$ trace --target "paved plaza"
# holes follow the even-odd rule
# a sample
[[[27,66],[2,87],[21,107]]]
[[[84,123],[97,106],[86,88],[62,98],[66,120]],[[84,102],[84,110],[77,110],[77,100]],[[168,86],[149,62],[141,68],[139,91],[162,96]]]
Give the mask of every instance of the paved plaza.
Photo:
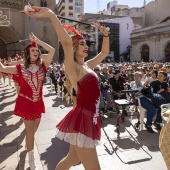
[[[116,119],[116,115],[112,115],[112,116],[103,120],[101,145],[97,147],[97,151],[101,168],[103,170],[166,170],[166,167],[160,152],[158,144],[159,136],[159,132],[154,129],[157,132],[153,134],[148,133],[144,127],[144,131],[136,130],[133,126],[137,121],[135,116],[131,124],[128,116],[126,117],[125,122],[121,122],[120,130],[121,132],[119,139],[115,131]],[[29,170],[28,159],[25,149],[24,126],[21,119],[19,117],[13,116],[13,111],[16,99],[16,94],[14,86],[10,86],[6,83],[5,85],[0,84],[0,170]],[[64,157],[68,151],[69,145],[55,137],[56,131],[56,125],[68,112],[72,107],[60,98],[56,96],[55,91],[51,94],[49,93],[50,89],[50,85],[46,84],[43,89],[44,93],[44,98],[46,109],[46,114],[43,114],[39,129],[38,130],[35,137],[35,156],[40,170],[54,170],[56,165],[60,159]],[[79,164],[71,168],[71,170],[83,170],[83,165]]]

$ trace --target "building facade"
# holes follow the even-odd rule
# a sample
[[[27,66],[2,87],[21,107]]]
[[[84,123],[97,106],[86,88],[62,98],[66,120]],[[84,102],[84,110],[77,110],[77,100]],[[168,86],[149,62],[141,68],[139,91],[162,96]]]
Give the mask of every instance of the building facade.
[[[123,18],[107,19],[99,22],[111,24],[117,24],[120,26],[116,28],[119,29],[118,30],[116,34],[116,29],[115,30],[111,30],[113,29],[111,26],[113,25],[110,25],[111,28],[110,34],[111,44],[110,51],[113,52],[114,56],[114,60],[117,61],[128,61],[129,56],[124,55],[124,56],[121,54],[126,53],[128,46],[132,45],[131,44],[130,36],[134,28],[134,24],[132,19],[130,18],[132,17],[121,17]],[[113,47],[117,47],[118,49],[118,50],[115,48]]]
[[[109,2],[107,5],[107,9],[102,10],[104,11],[99,11],[98,14],[111,15],[112,11],[112,7],[116,5],[117,5],[117,1],[112,1],[114,2]]]
[[[57,4],[59,15],[70,19],[77,20],[78,20],[79,16],[83,14],[84,14],[84,0],[59,0],[58,5]],[[61,19],[62,24],[65,25],[73,25],[76,24],[72,21],[68,21],[68,20]]]
[[[168,0],[157,0],[151,2],[145,6],[145,23],[143,28],[139,29],[133,31],[131,35],[131,43],[132,47],[131,52],[131,61],[153,61],[170,61],[170,12],[169,14],[170,1]]]
[[[120,5],[116,2],[118,1],[112,1],[114,2],[109,2],[107,5],[107,9],[102,10],[104,11],[99,11],[98,14],[111,15],[117,15],[118,12],[124,9],[129,9],[128,5]]]
[[[148,62],[152,60],[153,61],[170,61],[170,22],[166,21],[165,22],[157,24],[157,25],[145,27],[141,29],[135,30],[133,32],[131,36],[131,43],[132,47],[131,54],[131,61],[141,61]]]
[[[115,23],[106,23],[105,20],[115,18],[115,16],[109,15],[99,14],[95,14],[85,13],[85,14],[80,16],[79,21],[84,22],[90,24],[93,22],[101,22],[107,26],[108,27],[110,27],[110,51],[114,51],[114,54],[111,52],[110,56],[113,58],[113,56],[117,58],[119,57],[119,24]],[[89,46],[89,55],[87,58],[87,59],[91,59],[92,58],[101,50],[101,46],[102,36],[100,36],[97,28],[82,24],[76,24],[75,27],[81,34],[84,34]],[[115,43],[117,45],[112,45]],[[121,16],[120,18],[122,18]]]
[[[10,25],[8,26],[0,26],[0,45],[3,45],[8,43],[15,42],[21,40],[28,39],[29,33],[33,32],[39,39],[45,42],[54,47],[57,52],[58,46],[58,39],[55,31],[49,19],[35,19],[30,17],[26,15],[21,14],[20,12],[24,7],[24,5],[28,2],[25,0],[1,0],[0,3],[0,10],[3,9],[9,9],[10,13]],[[14,57],[16,53],[21,54],[21,52],[28,43],[29,45],[29,41],[23,41],[23,42],[11,44],[12,45],[7,45],[0,47],[0,58],[4,58],[8,56]],[[46,6],[50,8],[54,11],[56,12],[56,4],[55,0],[47,0],[49,1],[41,0],[29,0],[29,1],[32,5],[41,6]],[[55,61],[58,60],[58,53],[56,52],[54,59]]]

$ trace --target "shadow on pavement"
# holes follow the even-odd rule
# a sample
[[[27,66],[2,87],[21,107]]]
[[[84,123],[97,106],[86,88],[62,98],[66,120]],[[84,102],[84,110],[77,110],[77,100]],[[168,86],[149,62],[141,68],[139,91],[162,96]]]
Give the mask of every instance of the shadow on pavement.
[[[14,131],[19,127],[22,125],[23,121],[21,119],[15,124],[11,124],[8,126],[5,121],[11,119],[11,117],[13,114],[13,112],[11,111],[5,111],[7,112],[3,112],[1,115],[2,126],[0,130],[1,134],[0,132],[0,141],[1,141],[7,136]]]
[[[113,155],[111,154],[115,153],[122,163],[127,164],[135,164],[141,162],[149,161],[153,158],[152,157],[146,149],[145,149],[147,147],[149,151],[156,152],[160,149],[156,146],[158,146],[158,143],[159,133],[155,134],[153,142],[151,139],[152,138],[147,136],[153,135],[145,131],[140,131],[138,134],[138,136],[133,136],[133,134],[131,133],[125,128],[129,134],[131,136],[129,137],[125,137],[121,138],[121,134],[115,140],[111,139],[103,128],[103,130],[109,143],[110,147],[109,147],[104,144],[105,150],[108,154]],[[141,158],[134,160],[127,161],[125,162],[121,157],[119,153],[122,152],[124,152],[124,153],[129,150],[134,150],[139,151],[140,149],[145,153],[146,157],[147,158]],[[129,155],[129,159],[130,157],[132,155]],[[156,143],[154,142],[157,141]],[[131,158],[134,159],[136,158]],[[111,150],[110,148],[111,146]],[[119,150],[120,152],[118,152]],[[145,148],[144,147],[145,145]]]
[[[6,143],[0,146],[0,150],[2,148],[4,150],[6,150],[6,153],[1,156],[0,164],[3,162],[9,157],[15,153],[20,149],[22,148],[21,144],[25,137],[25,130],[23,130],[20,134],[20,136],[19,136],[9,143]]]
[[[69,105],[66,101],[67,100],[62,100],[62,98],[56,98],[54,99],[53,100],[54,104],[53,102],[52,107],[56,107],[60,106],[69,107],[73,105],[71,101]]]
[[[9,89],[5,89],[4,92],[1,93],[0,102],[1,103],[3,104],[0,105],[0,111],[1,111],[7,106],[14,103],[16,101],[14,100],[13,100],[9,102],[3,103],[5,102],[2,103],[2,101],[8,98],[13,97],[17,94],[16,93],[15,90],[7,92]],[[8,95],[9,94],[11,95]]]
[[[17,129],[22,125],[23,121],[21,119],[17,122],[14,122],[14,124],[10,123],[10,125],[9,125],[5,122],[9,120],[12,118],[13,112],[11,111],[6,111],[0,114],[0,122],[2,126],[1,125],[0,132],[0,142],[1,140],[0,150],[2,150],[1,155],[0,164],[8,158],[15,153],[22,147],[21,144],[24,139],[25,135],[25,131],[23,130],[20,134],[20,135],[15,138],[11,141],[10,140],[11,139],[9,135],[13,133]],[[9,138],[9,143],[8,140],[3,142],[3,139],[8,139],[7,135]],[[11,136],[15,135],[16,137],[16,134],[14,134]]]
[[[25,150],[21,152],[19,156],[19,161],[17,166],[15,170],[19,170],[21,167],[22,166],[24,170],[26,156],[27,155],[27,151]],[[28,170],[31,168],[27,168]]]
[[[68,152],[69,148],[69,144],[65,142],[64,141],[59,139],[56,137],[57,138],[52,138],[51,142],[52,142],[51,146],[46,149],[46,152],[42,153],[40,156],[42,161],[44,161],[44,165],[48,168],[45,168],[49,170],[54,170],[56,166],[62,158],[66,156]]]

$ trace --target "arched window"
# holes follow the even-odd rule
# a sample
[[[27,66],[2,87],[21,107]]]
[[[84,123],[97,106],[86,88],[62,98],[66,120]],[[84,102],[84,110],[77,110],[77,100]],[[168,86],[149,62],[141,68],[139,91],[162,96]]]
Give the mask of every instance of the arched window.
[[[141,50],[141,61],[145,62],[149,62],[149,46],[147,45],[143,45],[142,49]]]
[[[47,3],[46,0],[41,0],[40,5],[42,7],[47,7]]]

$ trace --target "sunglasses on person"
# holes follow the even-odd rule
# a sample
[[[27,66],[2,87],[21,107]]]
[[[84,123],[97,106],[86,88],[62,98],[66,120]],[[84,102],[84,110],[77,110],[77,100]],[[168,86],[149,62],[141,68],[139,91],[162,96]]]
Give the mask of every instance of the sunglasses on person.
[[[94,71],[99,71],[99,69],[94,69]]]

